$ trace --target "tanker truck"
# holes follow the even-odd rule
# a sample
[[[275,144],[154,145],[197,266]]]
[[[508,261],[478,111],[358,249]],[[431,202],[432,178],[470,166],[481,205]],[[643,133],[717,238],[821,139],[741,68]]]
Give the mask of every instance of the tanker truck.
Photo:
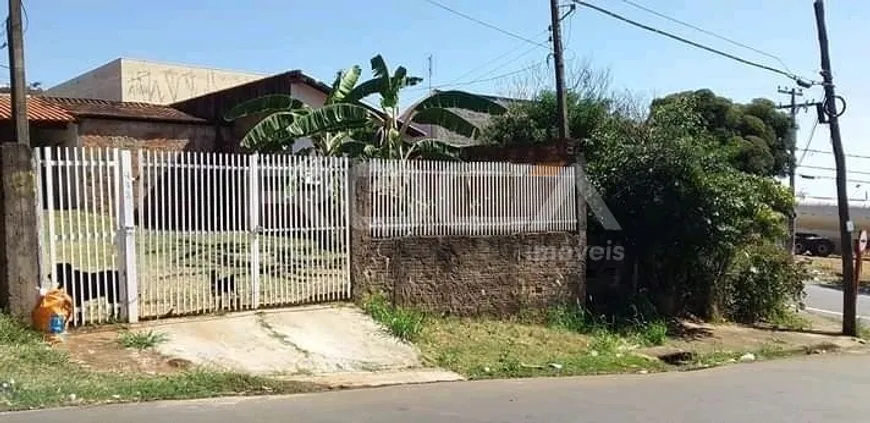
[[[795,253],[800,254],[809,254],[819,256],[824,256],[840,253],[839,211],[836,199],[830,199],[798,197],[796,209],[796,239]],[[850,218],[854,224],[853,239],[857,239],[860,230],[865,229],[870,231],[870,200],[849,200],[850,212]]]

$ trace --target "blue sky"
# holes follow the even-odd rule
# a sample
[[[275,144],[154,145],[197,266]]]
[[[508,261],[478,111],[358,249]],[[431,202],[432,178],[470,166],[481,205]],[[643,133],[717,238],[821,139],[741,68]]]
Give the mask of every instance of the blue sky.
[[[171,0],[83,0],[77,1],[25,0],[29,24],[25,36],[27,78],[50,86],[121,56],[125,57],[267,73],[298,69],[329,82],[337,70],[356,63],[367,69],[369,57],[381,53],[391,66],[404,65],[413,73],[426,77],[428,55],[434,55],[432,84],[467,83],[450,87],[484,93],[503,94],[515,84],[515,76],[470,84],[545,62],[548,51],[445,11],[423,0],[334,0],[327,2],[292,0]],[[629,89],[644,98],[687,89],[707,88],[741,102],[759,96],[785,102],[787,98],[776,93],[777,86],[790,83],[786,78],[724,59],[642,30],[587,9],[580,9],[564,22],[567,57],[575,62],[588,59],[596,67],[610,69],[614,88]],[[812,0],[634,0],[643,5],[778,56],[794,72],[818,80],[819,59]],[[870,2],[855,0],[826,1],[833,64],[838,93],[846,98],[849,107],[841,122],[846,153],[870,155],[870,137],[864,136],[870,126],[862,116],[870,113],[870,87],[863,75],[870,67],[867,42],[870,20]],[[549,13],[547,0],[439,0],[450,7],[524,37],[546,44]],[[765,64],[782,67],[777,61],[667,21],[616,0],[590,0],[594,4],[648,24]],[[798,180],[798,188],[818,196],[834,196],[833,179]],[[870,159],[848,158],[850,179],[870,182]],[[810,148],[831,151],[827,126],[819,125]],[[800,115],[799,148],[808,141],[815,114]],[[833,155],[808,153],[803,165],[833,167]],[[817,176],[834,176],[834,171],[800,168],[799,173]],[[868,184],[851,183],[850,195],[864,197]],[[803,99],[821,99],[821,88],[807,90]],[[424,91],[409,91],[406,103]]]

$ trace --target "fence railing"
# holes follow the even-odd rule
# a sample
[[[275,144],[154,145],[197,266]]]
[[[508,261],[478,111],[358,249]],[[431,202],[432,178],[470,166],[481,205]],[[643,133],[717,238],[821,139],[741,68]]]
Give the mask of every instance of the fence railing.
[[[38,179],[43,286],[55,287],[61,284],[77,304],[73,326],[123,319],[153,318],[349,299],[350,293],[348,159],[278,155],[253,155],[141,150],[135,154],[125,150],[85,148],[40,148],[36,150],[35,167]]]
[[[120,318],[121,289],[117,289],[121,282],[119,256],[115,240],[119,226],[118,190],[121,176],[119,172],[119,151],[115,149],[39,148],[34,151],[38,194],[37,198],[41,237],[41,273],[45,278],[41,286],[61,286],[75,299],[77,312],[73,317],[73,325],[79,325],[85,322],[106,322]],[[90,299],[102,298],[107,301],[89,303]]]
[[[392,161],[384,160],[373,160],[370,165],[372,213],[371,230],[374,237],[434,236],[453,235],[484,236],[491,235],[574,230],[577,224],[575,193],[575,171],[573,167],[532,165],[486,162]]]
[[[39,208],[43,286],[63,285],[76,302],[77,313],[72,324],[202,313],[225,309],[236,310],[350,298],[350,196],[349,161],[344,158],[145,151],[91,148],[38,148],[35,154]],[[490,163],[376,160],[370,162],[372,235],[380,237],[459,235],[476,236],[573,230],[577,227],[575,169],[569,167]]]

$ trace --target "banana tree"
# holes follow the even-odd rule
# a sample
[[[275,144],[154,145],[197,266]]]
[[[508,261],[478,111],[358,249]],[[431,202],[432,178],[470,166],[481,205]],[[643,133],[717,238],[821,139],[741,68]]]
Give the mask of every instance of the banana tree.
[[[399,94],[402,89],[419,84],[422,78],[407,75],[407,69],[400,66],[391,75],[383,58],[379,54],[371,59],[373,78],[358,84],[362,71],[357,65],[339,73],[333,83],[331,92],[322,107],[314,109],[287,95],[269,95],[243,102],[232,109],[224,118],[230,121],[252,116],[264,116],[242,139],[242,146],[263,152],[285,151],[291,148],[296,139],[307,138],[312,139],[313,147],[303,152],[332,156],[342,155],[399,159],[419,157],[447,159],[455,159],[459,149],[442,140],[432,139],[409,141],[407,135],[411,124],[437,125],[469,138],[477,138],[480,129],[449,109],[461,109],[490,114],[501,114],[507,111],[504,107],[485,98],[461,91],[444,91],[424,98],[403,113],[399,111]],[[373,95],[379,95],[379,113],[364,105],[361,100]]]
[[[338,74],[324,106],[314,109],[289,95],[281,94],[266,95],[240,103],[225,114],[224,119],[230,121],[259,116],[263,116],[244,136],[241,141],[242,146],[258,152],[278,152],[291,150],[297,139],[306,137],[312,141],[313,147],[303,149],[302,153],[328,156],[359,155],[365,144],[350,137],[359,131],[371,127],[372,111],[359,104],[340,102],[343,98],[356,84],[361,72],[358,65]]]
[[[355,104],[372,95],[379,95],[381,112],[380,127],[375,133],[375,141],[367,146],[366,155],[373,157],[407,159],[415,156],[445,158],[455,158],[458,149],[445,141],[434,139],[425,139],[412,142],[408,140],[407,134],[411,124],[436,125],[472,139],[476,138],[479,133],[479,128],[449,109],[460,109],[489,114],[502,114],[507,110],[502,105],[480,96],[460,91],[445,91],[431,95],[416,103],[404,112],[400,112],[399,107],[400,90],[422,83],[422,77],[408,76],[406,67],[400,66],[391,75],[386,63],[380,54],[370,60],[373,78],[362,83],[346,93],[342,93],[340,101]]]

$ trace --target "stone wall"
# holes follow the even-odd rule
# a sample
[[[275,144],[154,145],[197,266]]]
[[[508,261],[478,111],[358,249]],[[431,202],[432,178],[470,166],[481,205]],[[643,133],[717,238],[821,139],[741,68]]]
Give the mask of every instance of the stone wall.
[[[351,239],[352,292],[357,301],[369,294],[380,292],[385,294],[397,305],[413,307],[432,312],[463,316],[493,315],[500,316],[515,314],[522,309],[539,309],[559,303],[582,301],[585,297],[585,260],[576,254],[549,254],[547,252],[582,251],[586,244],[585,231],[541,233],[479,237],[465,236],[413,237],[378,239],[371,237],[368,218],[372,214],[366,164],[356,164],[353,168],[353,218]]]
[[[358,299],[368,293],[383,292],[397,304],[435,312],[464,316],[494,315],[499,316],[516,314],[523,309],[539,309],[584,297],[582,279],[585,263],[572,257],[539,259],[535,251],[540,248],[572,248],[581,242],[582,235],[574,233],[543,233],[508,236],[473,237],[456,236],[424,238],[374,239],[360,237],[354,247],[352,260],[355,268],[354,292]]]

